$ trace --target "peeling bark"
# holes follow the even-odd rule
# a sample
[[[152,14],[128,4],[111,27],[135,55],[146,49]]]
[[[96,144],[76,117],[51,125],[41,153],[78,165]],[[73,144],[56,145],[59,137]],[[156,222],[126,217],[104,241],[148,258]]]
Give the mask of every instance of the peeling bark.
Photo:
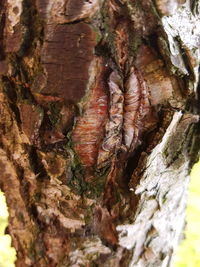
[[[199,150],[199,68],[200,56],[199,5],[198,1],[104,0],[64,0],[54,1],[8,0],[0,2],[0,114],[0,168],[1,172],[0,185],[6,196],[9,212],[9,223],[8,230],[12,238],[12,243],[17,252],[16,266],[119,266],[170,266],[185,223],[185,210],[190,169],[197,159]]]

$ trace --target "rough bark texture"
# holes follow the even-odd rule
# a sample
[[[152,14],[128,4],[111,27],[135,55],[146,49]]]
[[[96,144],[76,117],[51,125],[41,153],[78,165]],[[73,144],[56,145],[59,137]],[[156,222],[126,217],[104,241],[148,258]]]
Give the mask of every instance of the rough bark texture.
[[[70,266],[169,266],[184,226],[184,214],[190,168],[197,158],[199,147],[199,88],[198,84],[200,53],[200,24],[198,20],[199,5],[197,0],[185,1],[143,0],[1,0],[0,5],[0,112],[1,121],[0,152],[1,188],[5,193],[10,214],[8,230],[17,253],[16,267],[35,266],[39,267]]]

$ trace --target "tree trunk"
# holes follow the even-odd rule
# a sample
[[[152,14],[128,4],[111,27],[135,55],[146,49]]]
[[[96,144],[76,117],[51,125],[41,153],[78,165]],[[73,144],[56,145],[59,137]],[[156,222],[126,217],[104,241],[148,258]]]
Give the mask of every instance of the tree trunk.
[[[200,53],[198,11],[198,1],[132,0],[2,0],[0,4],[0,57],[1,91],[0,96],[1,130],[0,151],[1,187],[5,194],[9,211],[9,222],[8,231],[12,238],[12,243],[17,252],[16,266],[61,266],[170,266],[184,226],[187,190],[190,168],[197,158],[199,147],[199,128],[198,124],[199,102],[198,78]]]

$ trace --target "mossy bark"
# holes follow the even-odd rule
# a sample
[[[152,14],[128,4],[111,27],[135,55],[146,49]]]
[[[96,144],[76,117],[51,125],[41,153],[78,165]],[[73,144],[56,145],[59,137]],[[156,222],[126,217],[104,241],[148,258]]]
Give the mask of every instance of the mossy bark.
[[[0,2],[0,111],[1,117],[0,132],[0,185],[6,196],[9,212],[9,223],[8,230],[12,238],[12,243],[17,252],[16,266],[119,266],[170,266],[185,223],[185,210],[190,169],[198,157],[199,147],[199,50],[198,1],[126,0],[61,0],[57,1],[45,0],[6,0]]]

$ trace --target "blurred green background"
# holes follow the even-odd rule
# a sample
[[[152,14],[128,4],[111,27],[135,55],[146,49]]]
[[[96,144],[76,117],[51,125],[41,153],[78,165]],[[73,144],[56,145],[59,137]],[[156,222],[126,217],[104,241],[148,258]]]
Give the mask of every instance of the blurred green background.
[[[174,267],[200,267],[200,162],[195,164],[192,170],[191,175],[191,181],[189,190],[189,194],[187,212],[187,226],[185,232],[186,239],[182,241],[178,249],[175,259]],[[11,246],[11,239],[9,235],[4,235],[4,232],[7,225],[8,214],[4,196],[2,192],[0,192],[0,267],[14,267],[14,263],[16,255],[15,250]],[[158,265],[154,267],[159,267]]]
[[[8,215],[7,208],[5,200],[5,198],[2,192],[0,192],[0,267],[14,267],[15,255],[15,249],[11,247],[11,240],[10,235],[4,235],[4,232],[7,225]]]
[[[182,241],[179,247],[176,255],[174,267],[200,267],[200,161],[194,165],[191,174],[191,180],[189,188],[189,192],[187,210],[187,225],[185,230],[185,234],[186,238]]]

